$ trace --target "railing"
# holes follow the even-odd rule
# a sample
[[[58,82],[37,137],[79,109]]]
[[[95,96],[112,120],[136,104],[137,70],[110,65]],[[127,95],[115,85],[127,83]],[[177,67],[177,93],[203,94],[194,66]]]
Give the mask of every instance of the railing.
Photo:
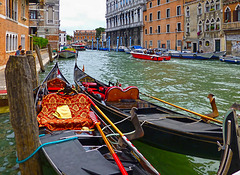
[[[239,30],[240,28],[240,21],[236,22],[233,22],[223,23],[222,29],[225,30]]]

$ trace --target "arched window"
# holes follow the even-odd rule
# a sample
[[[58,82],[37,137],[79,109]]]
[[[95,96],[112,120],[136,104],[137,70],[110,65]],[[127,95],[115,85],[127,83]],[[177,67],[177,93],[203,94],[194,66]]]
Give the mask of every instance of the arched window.
[[[215,20],[213,19],[211,19],[211,27],[210,28],[212,32],[215,28]]]
[[[216,21],[216,26],[215,30],[220,30],[220,18],[217,18]]]
[[[198,5],[198,12],[197,10],[198,15],[201,15],[202,13],[202,7],[200,2]]]
[[[187,7],[186,8],[186,17],[189,17],[190,15],[190,10],[189,6]]]
[[[209,43],[211,42],[207,41],[205,42],[205,46],[209,46]]]
[[[236,8],[233,13],[233,21],[240,21],[240,6],[239,3],[236,7]]]
[[[190,34],[190,24],[188,22],[186,25],[186,33],[189,34]]]
[[[209,1],[206,1],[205,6],[205,11],[208,12],[209,12],[210,8]]]
[[[210,11],[214,11],[215,9],[215,4],[214,0],[211,0],[211,6],[210,4],[211,8],[210,6]]]
[[[220,10],[220,0],[216,0],[216,4],[215,7],[216,5],[216,10]]]
[[[231,22],[231,11],[229,7],[227,7],[225,11],[224,16],[225,23],[230,22]]]
[[[201,19],[198,23],[198,32],[200,32],[201,34],[202,30],[202,22]]]
[[[207,18],[205,25],[206,23],[205,27],[205,31],[209,31],[210,27],[210,23],[208,19]]]

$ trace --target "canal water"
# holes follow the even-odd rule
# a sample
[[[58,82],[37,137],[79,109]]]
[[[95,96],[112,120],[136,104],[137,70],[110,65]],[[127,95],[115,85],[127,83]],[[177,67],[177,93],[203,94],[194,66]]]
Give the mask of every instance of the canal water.
[[[222,120],[224,115],[232,104],[236,102],[240,103],[240,66],[238,65],[223,63],[217,60],[210,61],[173,59],[166,62],[154,62],[134,59],[130,55],[123,53],[96,51],[87,50],[79,53],[77,63],[80,68],[84,67],[86,72],[97,79],[106,83],[119,81],[123,88],[130,86],[137,86],[141,92],[148,94],[177,105],[202,114],[206,114],[211,112],[210,104],[207,96],[210,92],[215,95],[217,105],[220,115],[217,119]],[[133,143],[143,154],[159,171],[163,175],[178,175],[216,174],[219,165],[219,161],[204,159],[190,156],[182,155],[157,149],[137,141]],[[14,138],[14,134],[11,128],[9,117],[9,113],[0,114],[0,174],[9,175],[20,174],[16,162],[16,155]],[[73,70],[76,59],[59,59],[59,65],[63,73],[70,82],[73,83]],[[163,106],[184,113],[186,113],[172,107],[153,100],[143,96],[140,97]],[[44,78],[54,65],[54,63],[47,65],[46,72],[39,75],[41,81]]]

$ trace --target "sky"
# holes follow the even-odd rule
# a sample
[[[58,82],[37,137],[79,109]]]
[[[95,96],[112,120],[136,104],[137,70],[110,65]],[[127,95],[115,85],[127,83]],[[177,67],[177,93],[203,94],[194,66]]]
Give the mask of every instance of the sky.
[[[67,34],[72,35],[74,30],[94,30],[99,27],[101,27],[105,28],[106,26],[105,14],[106,12],[106,0],[60,0],[60,29],[67,32]]]

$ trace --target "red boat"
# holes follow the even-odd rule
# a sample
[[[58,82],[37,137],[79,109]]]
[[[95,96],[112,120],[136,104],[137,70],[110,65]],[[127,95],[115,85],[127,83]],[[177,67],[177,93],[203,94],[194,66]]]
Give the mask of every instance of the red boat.
[[[171,59],[171,56],[164,56],[153,54],[148,54],[135,52],[131,52],[132,56],[135,58],[147,60],[158,61],[167,61]]]

